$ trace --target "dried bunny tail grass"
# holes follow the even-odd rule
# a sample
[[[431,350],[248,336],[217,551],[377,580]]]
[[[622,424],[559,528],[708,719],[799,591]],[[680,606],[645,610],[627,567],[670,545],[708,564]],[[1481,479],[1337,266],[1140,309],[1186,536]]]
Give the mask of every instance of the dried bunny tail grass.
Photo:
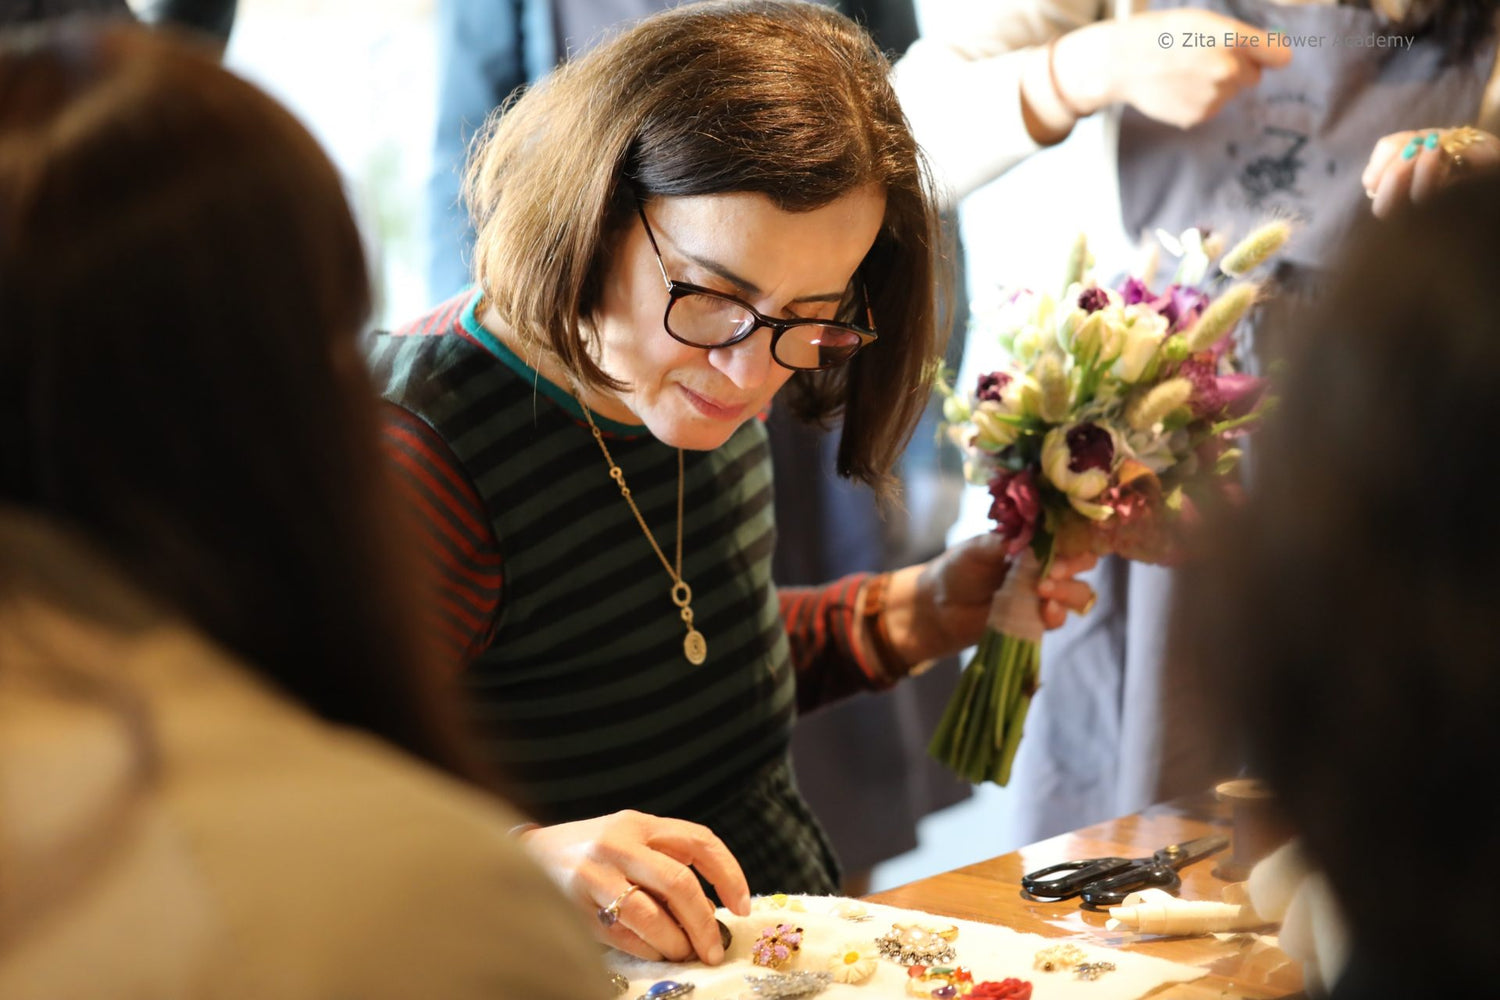
[[[1093,259],[1089,249],[1086,235],[1081,232],[1076,237],[1071,247],[1067,261],[1066,270],[1062,287],[1066,290],[1074,285],[1083,283],[1088,274],[1093,263]]]
[[[1192,328],[1183,335],[1185,345],[1189,354],[1209,349],[1230,332],[1254,303],[1261,292],[1261,285],[1254,282],[1241,282],[1232,286],[1210,304]]]
[[[1286,244],[1292,233],[1291,223],[1283,219],[1266,223],[1253,231],[1230,250],[1220,263],[1220,269],[1229,276],[1239,278],[1258,267],[1279,251]]]
[[[1193,392],[1193,383],[1186,378],[1177,377],[1167,380],[1154,387],[1130,405],[1126,414],[1127,423],[1135,431],[1146,431],[1165,418],[1170,413],[1188,402]]]
[[[1039,416],[1048,423],[1059,423],[1068,418],[1072,386],[1059,358],[1054,354],[1048,353],[1040,359],[1035,369],[1035,377],[1040,388],[1039,399]]]

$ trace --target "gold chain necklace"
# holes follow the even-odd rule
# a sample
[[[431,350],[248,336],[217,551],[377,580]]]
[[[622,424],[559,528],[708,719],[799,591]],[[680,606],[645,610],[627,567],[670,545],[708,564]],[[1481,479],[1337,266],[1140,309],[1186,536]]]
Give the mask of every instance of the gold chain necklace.
[[[678,475],[676,565],[669,563],[640,512],[625,481],[623,470],[615,463],[599,429],[593,419],[577,381],[573,380],[573,394],[580,407],[609,468],[611,477],[616,483],[647,539],[672,580],[671,599],[678,608],[687,631],[683,641],[684,656],[694,666],[701,665],[706,659],[707,651],[706,638],[693,626],[694,616],[691,608],[692,590],[681,576],[684,493],[684,459],[682,449],[678,448]],[[475,304],[475,319],[482,322],[486,301],[482,294]]]
[[[611,477],[615,482],[650,544],[674,583],[670,593],[673,603],[678,607],[687,631],[683,641],[684,656],[693,665],[700,665],[705,661],[707,652],[706,639],[693,625],[694,617],[691,607],[692,591],[681,575],[684,492],[684,460],[682,448],[677,449],[678,461],[677,527],[676,540],[676,566],[670,563],[654,537],[635,502],[625,480],[623,471],[614,461],[599,429],[575,382],[574,395],[609,468]]]

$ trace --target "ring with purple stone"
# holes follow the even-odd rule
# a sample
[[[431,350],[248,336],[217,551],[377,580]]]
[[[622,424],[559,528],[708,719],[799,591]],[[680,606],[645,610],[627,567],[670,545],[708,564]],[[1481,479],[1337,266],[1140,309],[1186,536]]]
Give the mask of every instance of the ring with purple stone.
[[[596,912],[596,916],[601,925],[607,928],[613,927],[619,920],[621,906],[628,896],[641,887],[631,883],[627,888],[618,895],[606,906],[601,908]]]
[[[783,923],[772,927],[764,928],[752,948],[752,962],[759,966],[772,969],[779,969],[787,965],[800,950],[804,929]]]
[[[683,982],[668,980],[663,980],[653,984],[638,1000],[674,1000],[688,995],[696,988],[692,982]]]
[[[973,988],[973,977],[969,970],[963,967],[913,965],[909,968],[906,989],[909,996],[939,1000],[954,1000],[970,993]]]

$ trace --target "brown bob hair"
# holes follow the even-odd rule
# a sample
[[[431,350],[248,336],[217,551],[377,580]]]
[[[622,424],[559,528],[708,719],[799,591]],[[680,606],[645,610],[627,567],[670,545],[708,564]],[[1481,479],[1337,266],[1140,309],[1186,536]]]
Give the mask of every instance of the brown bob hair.
[[[69,25],[15,33],[0,43],[0,503],[47,516],[77,534],[159,605],[182,617],[324,718],[363,728],[457,773],[469,773],[419,631],[420,597],[408,591],[408,550],[398,544],[396,495],[378,441],[376,402],[356,345],[371,302],[362,244],[335,169],[307,131],[273,99],[219,67],[211,55],[139,27]]]
[[[476,142],[464,189],[478,231],[473,263],[478,284],[518,337],[554,355],[568,369],[593,386],[619,388],[590,358],[580,324],[596,310],[611,252],[634,215],[635,199],[748,192],[766,195],[781,211],[811,211],[870,183],[885,189],[884,225],[857,273],[868,291],[879,341],[838,369],[795,375],[782,393],[799,418],[822,422],[843,413],[838,472],[882,488],[929,398],[927,369],[941,348],[936,322],[937,218],[931,178],[889,81],[890,64],[863,29],[829,7],[772,0],[723,0],[692,4],[657,14],[559,70],[494,115]]]

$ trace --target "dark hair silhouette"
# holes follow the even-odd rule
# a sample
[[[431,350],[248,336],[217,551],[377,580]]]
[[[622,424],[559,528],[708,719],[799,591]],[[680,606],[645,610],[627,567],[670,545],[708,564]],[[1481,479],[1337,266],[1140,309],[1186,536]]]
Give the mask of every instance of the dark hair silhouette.
[[[1500,348],[1494,294],[1500,267],[1500,182],[1493,178],[1452,189],[1386,225],[1365,228],[1323,304],[1293,339],[1280,407],[1255,449],[1254,477],[1245,507],[1219,516],[1208,557],[1189,569],[1177,592],[1177,635],[1182,655],[1214,679],[1256,769],[1268,779],[1343,903],[1358,950],[1412,970],[1429,986],[1452,975],[1486,975],[1471,956],[1485,953],[1500,923],[1485,893],[1418,873],[1493,856],[1500,847],[1500,659],[1496,652],[1500,603],[1500,527],[1487,470],[1500,429]]]
[[[376,435],[375,404],[355,342],[371,300],[361,243],[334,169],[309,134],[271,98],[217,66],[210,55],[141,28],[74,26],[14,37],[0,47],[0,502],[46,514],[78,533],[146,591],[329,720],[358,725],[449,769],[464,770],[412,616],[418,609]]]

